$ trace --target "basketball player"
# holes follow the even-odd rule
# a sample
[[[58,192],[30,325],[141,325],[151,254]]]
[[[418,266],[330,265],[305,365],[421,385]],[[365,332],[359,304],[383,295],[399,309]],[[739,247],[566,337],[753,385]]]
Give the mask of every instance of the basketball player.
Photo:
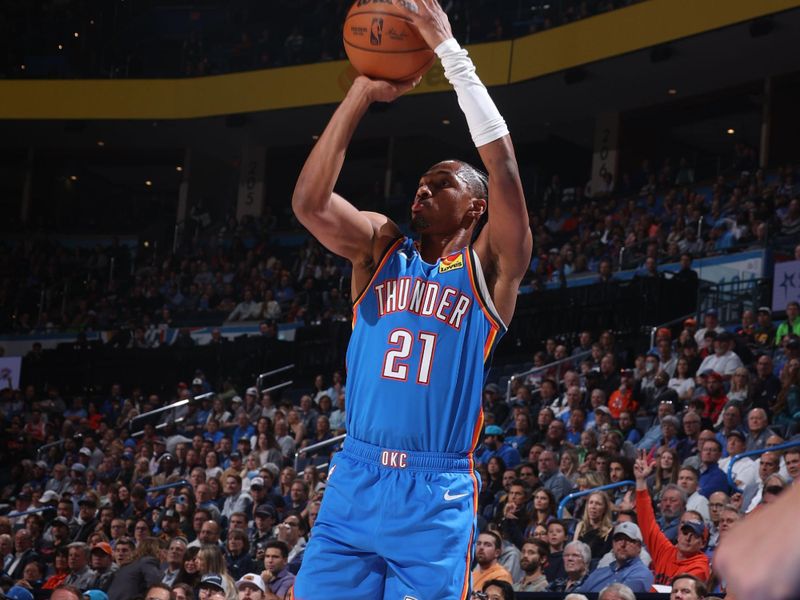
[[[360,211],[333,191],[352,134],[372,102],[390,102],[414,86],[357,78],[311,153],[298,179],[292,202],[296,216],[323,245],[352,262],[353,332],[347,354],[347,440],[333,460],[324,499],[293,591],[297,600],[464,600],[470,597],[470,576],[479,485],[473,469],[473,453],[482,431],[481,393],[492,351],[513,315],[519,283],[528,266],[532,242],[518,169],[507,127],[467,55],[454,40],[446,14],[435,0],[417,0],[418,13],[408,13],[429,46],[435,50],[456,93],[489,178],[467,164],[453,159],[438,163],[422,175],[410,209],[418,241],[404,238],[397,225],[384,215]],[[485,224],[472,242],[473,234],[485,218]]]

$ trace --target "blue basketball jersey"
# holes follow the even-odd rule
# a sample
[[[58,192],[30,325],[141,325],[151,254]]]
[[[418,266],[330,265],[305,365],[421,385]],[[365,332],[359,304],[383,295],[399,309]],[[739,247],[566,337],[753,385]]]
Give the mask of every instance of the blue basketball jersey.
[[[487,289],[479,261],[471,246],[431,264],[423,261],[411,238],[400,238],[389,247],[369,283],[354,304],[353,331],[347,352],[347,397],[346,422],[348,435],[382,448],[427,452],[464,454],[474,451],[483,425],[482,390],[494,347],[506,329],[496,312]]]

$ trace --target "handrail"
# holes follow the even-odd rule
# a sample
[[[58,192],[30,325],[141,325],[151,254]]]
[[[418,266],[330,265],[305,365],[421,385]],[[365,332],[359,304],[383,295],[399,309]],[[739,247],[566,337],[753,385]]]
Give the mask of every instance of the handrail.
[[[181,480],[179,481],[165,484],[148,488],[145,490],[147,494],[148,493],[159,491],[176,487],[187,487],[192,488],[191,483],[187,480]]]
[[[55,507],[49,506],[45,506],[32,509],[17,513],[18,512],[11,512],[6,514],[5,516],[11,518],[16,518],[21,516],[25,516],[30,514],[34,514],[50,510],[56,511]]]
[[[258,375],[256,382],[256,387],[261,393],[261,384],[264,379],[272,375],[285,371],[289,370],[295,367],[294,363],[278,368]]]
[[[38,448],[37,449],[37,455],[41,455],[42,452],[52,447],[58,446],[64,443],[65,439],[60,439],[43,445]]]
[[[330,445],[334,444],[342,440],[346,437],[346,434],[342,434],[326,440],[325,440],[297,450],[295,453],[294,465],[295,471],[299,463],[299,458],[301,454],[305,454],[310,451],[314,450]]]
[[[190,403],[190,399],[182,399],[163,407],[157,408],[132,418],[129,426],[129,430],[133,431],[133,426],[136,421],[144,419],[147,417],[157,414],[180,407],[184,406]],[[204,397],[207,394],[203,394]]]
[[[160,423],[153,428],[157,431],[165,428],[171,423],[176,425],[184,421],[184,417],[180,417],[170,422],[164,422]],[[144,429],[135,432],[130,434],[130,438],[136,438],[144,435]]]
[[[613,483],[612,483],[582,491],[573,492],[564,497],[559,504],[557,513],[558,519],[562,519],[563,512],[569,502],[579,497],[585,496],[598,491],[602,491],[631,485],[635,486],[635,481],[629,480]]]
[[[260,393],[267,392],[271,392],[291,385],[294,383],[293,380],[287,380],[287,381],[260,390]]]
[[[684,322],[686,319],[696,317],[694,312],[651,327],[650,338],[650,348],[653,348],[655,344],[655,337],[658,329],[670,326],[675,324]]]
[[[800,440],[790,441],[782,444],[770,447],[748,451],[732,456],[727,469],[727,477],[729,485],[735,492],[740,493],[744,491],[736,486],[733,477],[733,467],[734,463],[743,458],[761,454],[800,446]]]
[[[506,398],[506,402],[510,401],[511,384],[518,378],[522,377],[526,377],[531,374],[535,373],[539,371],[544,371],[548,370],[554,366],[567,362],[572,362],[577,361],[586,356],[591,355],[591,349],[568,357],[551,362],[541,366],[535,367],[523,372],[511,375],[507,383]]]

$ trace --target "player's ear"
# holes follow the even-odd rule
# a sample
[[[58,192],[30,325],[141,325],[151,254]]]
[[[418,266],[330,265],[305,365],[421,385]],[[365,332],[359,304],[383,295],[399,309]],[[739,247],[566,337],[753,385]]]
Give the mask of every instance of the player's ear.
[[[486,199],[478,198],[472,198],[470,201],[469,215],[477,220],[486,213],[487,207],[487,203]]]

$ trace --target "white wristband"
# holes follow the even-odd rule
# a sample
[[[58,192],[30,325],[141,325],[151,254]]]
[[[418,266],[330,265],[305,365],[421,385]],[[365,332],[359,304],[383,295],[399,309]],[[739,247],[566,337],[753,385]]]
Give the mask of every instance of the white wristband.
[[[465,116],[473,141],[478,148],[504,136],[509,133],[506,123],[489,95],[488,91],[475,72],[475,68],[466,50],[462,48],[453,37],[439,44],[434,51],[441,60],[447,79],[456,91],[459,104]]]

